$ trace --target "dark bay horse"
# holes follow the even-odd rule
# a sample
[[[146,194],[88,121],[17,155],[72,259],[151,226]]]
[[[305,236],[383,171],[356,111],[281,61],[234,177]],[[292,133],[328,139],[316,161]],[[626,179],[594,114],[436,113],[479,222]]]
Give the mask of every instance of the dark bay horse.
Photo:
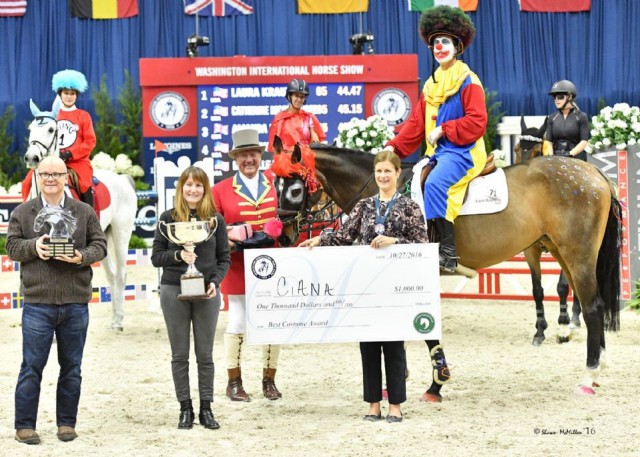
[[[532,291],[536,308],[536,333],[533,338],[532,345],[539,346],[545,338],[544,332],[548,326],[544,312],[544,291],[542,283],[541,265],[540,261],[543,250],[542,245],[538,243],[524,250],[525,258],[531,272],[532,284]],[[574,296],[571,319],[567,311],[567,300],[569,289],[569,284],[565,274],[561,271],[557,285],[557,290],[560,300],[560,311],[558,319],[558,326],[557,341],[563,344],[571,339],[572,331],[580,327],[580,307],[579,300]],[[539,128],[527,126],[523,117],[521,117],[521,137],[515,148],[515,163],[520,163],[543,155],[543,144],[544,136],[547,126],[547,117]]]
[[[587,330],[587,349],[586,374],[577,390],[579,394],[594,395],[598,376],[605,365],[605,330],[617,331],[619,327],[619,313],[621,220],[620,207],[614,186],[591,164],[563,157],[545,156],[504,168],[509,191],[509,202],[505,210],[492,214],[458,216],[454,226],[457,251],[463,265],[475,269],[485,268],[507,260],[522,251],[540,243],[555,257],[565,272],[575,294],[579,297]],[[296,198],[294,203],[287,198],[287,186],[293,184],[304,190],[311,177],[319,181],[328,195],[345,211],[350,211],[360,198],[372,195],[378,190],[372,177],[374,155],[365,152],[313,145],[312,148],[295,148],[289,160],[302,166],[305,172],[300,175],[281,177],[291,182],[280,185],[279,206],[286,211],[297,210],[300,219],[304,220],[310,198]],[[411,173],[408,168],[403,170],[398,187],[404,187]],[[296,224],[292,224],[283,234],[284,238],[298,236],[295,232]]]

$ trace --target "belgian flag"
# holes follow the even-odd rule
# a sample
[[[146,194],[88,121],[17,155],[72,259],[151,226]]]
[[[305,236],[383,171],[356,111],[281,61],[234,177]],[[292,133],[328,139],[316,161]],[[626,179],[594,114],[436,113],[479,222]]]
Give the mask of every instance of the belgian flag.
[[[70,0],[71,13],[73,17],[95,19],[117,19],[138,16],[138,5],[137,0]]]

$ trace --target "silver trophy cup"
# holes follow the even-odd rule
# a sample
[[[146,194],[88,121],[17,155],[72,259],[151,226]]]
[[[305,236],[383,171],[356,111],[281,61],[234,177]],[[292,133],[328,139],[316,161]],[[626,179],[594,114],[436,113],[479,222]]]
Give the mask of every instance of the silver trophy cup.
[[[197,221],[166,223],[163,221],[159,221],[160,225],[165,227],[166,234],[161,228],[160,232],[169,240],[174,243],[182,246],[187,251],[193,253],[197,244],[207,241],[215,232],[217,227],[217,222],[215,218],[210,221]],[[204,299],[208,298],[206,291],[204,277],[202,273],[198,271],[194,264],[190,262],[186,271],[181,277],[181,293],[177,298],[186,300],[199,299]]]

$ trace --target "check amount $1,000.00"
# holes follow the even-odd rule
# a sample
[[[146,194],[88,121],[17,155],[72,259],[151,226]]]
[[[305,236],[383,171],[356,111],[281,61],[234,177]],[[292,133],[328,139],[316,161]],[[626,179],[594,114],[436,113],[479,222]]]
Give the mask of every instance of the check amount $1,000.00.
[[[394,293],[409,293],[422,292],[425,290],[423,285],[397,285],[395,286],[394,287]]]

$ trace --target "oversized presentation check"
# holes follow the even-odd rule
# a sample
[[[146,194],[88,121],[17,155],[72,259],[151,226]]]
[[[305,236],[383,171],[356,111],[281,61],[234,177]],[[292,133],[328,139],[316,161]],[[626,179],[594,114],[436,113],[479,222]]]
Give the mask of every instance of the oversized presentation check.
[[[386,341],[440,339],[441,335],[441,323],[438,244],[396,244],[382,249],[374,249],[368,246],[258,249],[244,251],[245,267],[248,344],[282,344],[361,341]]]

